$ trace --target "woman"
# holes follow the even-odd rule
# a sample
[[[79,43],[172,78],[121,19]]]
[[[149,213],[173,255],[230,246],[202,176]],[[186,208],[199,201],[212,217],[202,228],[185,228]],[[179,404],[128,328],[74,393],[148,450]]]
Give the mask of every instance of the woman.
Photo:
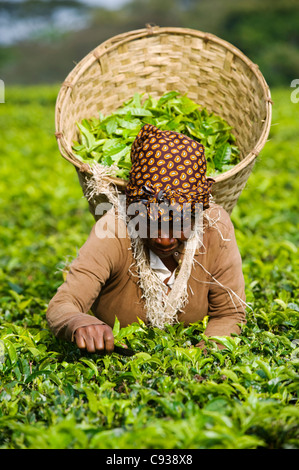
[[[89,352],[111,352],[115,349],[112,328],[117,317],[122,328],[140,318],[148,325],[162,328],[167,323],[182,322],[186,325],[201,320],[208,315],[209,319],[205,334],[209,336],[227,336],[240,333],[240,325],[245,323],[245,298],[241,259],[230,217],[223,208],[210,202],[210,192],[213,180],[206,177],[206,164],[203,145],[179,133],[160,130],[151,125],[144,125],[133,143],[131,152],[132,166],[126,191],[127,215],[120,221],[120,211],[110,210],[95,224],[86,242],[80,250],[77,259],[73,261],[65,281],[48,305],[47,318],[50,328],[56,336],[75,342],[80,349],[85,349]],[[169,222],[167,230],[164,222]]]

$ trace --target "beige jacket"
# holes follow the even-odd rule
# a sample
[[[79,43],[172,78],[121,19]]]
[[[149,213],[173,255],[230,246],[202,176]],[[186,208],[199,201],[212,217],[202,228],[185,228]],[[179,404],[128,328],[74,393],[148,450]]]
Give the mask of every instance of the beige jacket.
[[[97,237],[98,221],[93,227],[87,240],[80,250],[78,256],[72,263],[65,282],[59,288],[49,304],[47,312],[47,320],[50,328],[56,336],[72,341],[77,328],[93,324],[107,324],[113,327],[116,315],[122,328],[136,321],[138,317],[147,324],[146,314],[141,288],[138,283],[138,275],[131,249],[131,243],[128,236],[121,238],[121,236],[101,238]],[[212,204],[208,212],[212,219],[218,218],[216,226],[206,224],[203,240],[203,247],[195,253],[195,258],[200,264],[194,263],[188,283],[189,299],[183,313],[178,313],[178,320],[186,325],[201,320],[208,315],[209,321],[205,332],[206,336],[228,336],[232,333],[240,334],[239,324],[245,323],[245,292],[241,258],[236,242],[233,225],[228,214],[222,207]],[[117,225],[110,210],[100,221],[107,223],[106,228],[110,234]],[[185,255],[179,249],[176,255],[177,261]]]

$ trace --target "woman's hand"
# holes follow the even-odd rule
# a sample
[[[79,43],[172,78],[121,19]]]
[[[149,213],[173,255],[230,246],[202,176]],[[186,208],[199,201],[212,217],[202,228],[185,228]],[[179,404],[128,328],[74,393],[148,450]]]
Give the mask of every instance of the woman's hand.
[[[80,327],[76,330],[74,335],[77,346],[81,349],[86,349],[88,352],[93,353],[97,352],[98,353],[112,353],[114,349],[114,338],[112,330],[110,326],[104,325],[95,324],[87,326],[83,327]]]

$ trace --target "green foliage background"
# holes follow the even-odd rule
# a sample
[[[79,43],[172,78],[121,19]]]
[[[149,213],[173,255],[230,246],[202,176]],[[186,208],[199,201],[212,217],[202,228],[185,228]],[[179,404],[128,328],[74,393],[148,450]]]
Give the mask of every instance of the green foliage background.
[[[298,147],[298,104],[291,103],[291,89],[273,89],[274,112],[270,138],[260,156],[232,216],[243,261],[247,300],[252,310],[248,310],[248,323],[240,337],[222,340],[226,348],[219,352],[211,342],[207,344],[207,356],[194,346],[203,335],[205,324],[199,323],[184,329],[181,325],[161,331],[136,324],[119,331],[116,323],[114,331],[117,339],[124,341],[138,352],[134,357],[124,357],[114,353],[108,357],[82,353],[73,345],[55,339],[48,329],[45,317],[48,302],[62,282],[61,268],[68,257],[73,258],[87,237],[93,222],[73,168],[59,154],[54,135],[54,109],[58,86],[6,89],[6,103],[0,105],[0,126],[5,136],[1,146],[1,173],[0,188],[1,216],[0,239],[0,338],[4,351],[0,349],[0,448],[136,448],[209,448],[269,448],[299,448],[298,370],[299,362],[298,314],[299,310],[298,225],[299,170]]]
[[[101,7],[88,8],[86,4],[79,1],[61,0],[16,0],[12,2],[2,0],[0,4],[0,15],[10,14],[18,18],[40,21],[47,19],[49,24],[39,33],[33,31],[31,37],[10,45],[3,44],[0,48],[0,62],[1,78],[8,84],[28,84],[62,82],[75,64],[94,48],[107,39],[124,32],[142,28],[147,24],[153,24],[163,27],[176,27],[191,28],[212,33],[230,42],[240,49],[254,62],[258,64],[268,83],[272,86],[289,86],[292,80],[299,77],[299,0],[162,0],[129,0],[122,6],[114,10]],[[76,7],[82,16],[89,15],[90,20],[87,24],[81,23],[72,31],[66,31],[58,27],[53,19],[59,7]]]

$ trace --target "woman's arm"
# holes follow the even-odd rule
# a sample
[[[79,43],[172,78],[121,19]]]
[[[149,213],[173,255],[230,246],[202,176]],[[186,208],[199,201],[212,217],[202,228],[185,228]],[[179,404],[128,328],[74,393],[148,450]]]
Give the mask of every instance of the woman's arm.
[[[205,333],[208,336],[229,336],[233,333],[237,334],[241,333],[239,324],[246,324],[245,311],[245,285],[242,270],[242,262],[235,236],[234,228],[229,216],[224,210],[223,213],[223,224],[219,224],[219,230],[221,231],[223,239],[220,239],[220,248],[214,250],[215,254],[209,292],[209,321]],[[213,246],[209,247],[213,256]],[[220,234],[217,235],[219,241]]]
[[[71,265],[65,281],[58,289],[56,293],[49,303],[46,316],[50,329],[56,336],[73,342],[75,331],[79,328],[94,325],[106,325],[101,320],[88,313],[91,307],[99,295],[102,288],[108,280],[118,269],[123,259],[120,243],[119,239],[115,236],[99,238],[98,233],[98,229],[99,221],[93,228],[86,242],[79,251],[78,257],[73,261]]]

